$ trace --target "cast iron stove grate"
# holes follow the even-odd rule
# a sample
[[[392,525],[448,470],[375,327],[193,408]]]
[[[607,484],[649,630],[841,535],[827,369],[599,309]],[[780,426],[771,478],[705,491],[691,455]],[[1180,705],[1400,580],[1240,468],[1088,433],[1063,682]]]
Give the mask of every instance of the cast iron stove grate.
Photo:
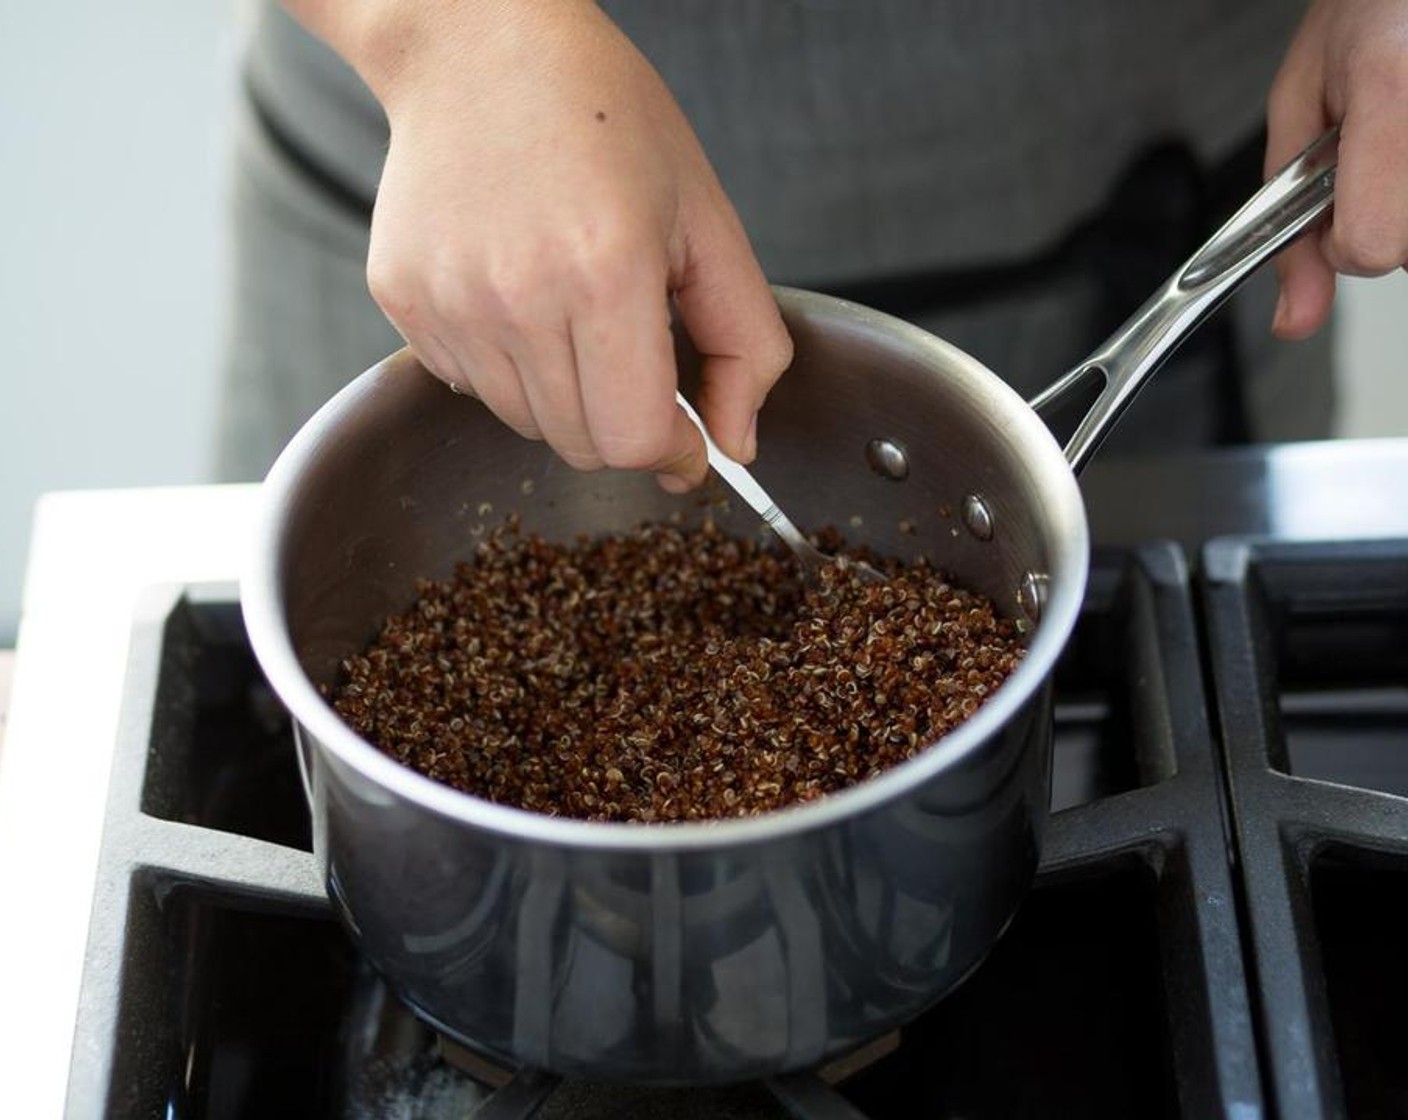
[[[1226,539],[1205,546],[1203,563],[1208,637],[1245,900],[1247,941],[1269,1094],[1284,1120],[1408,1117],[1408,796],[1408,541],[1315,544]]]
[[[584,1120],[589,1117],[889,1117],[922,1114],[974,1117],[1243,1117],[1260,1112],[1260,1087],[1188,581],[1181,554],[1171,545],[1096,556],[1086,607],[1057,675],[1053,818],[1035,889],[992,955],[958,991],[892,1037],[825,1071],[723,1089],[660,1090],[566,1082],[530,1071],[501,1075],[463,1057],[419,1023],[358,958],[329,913],[310,846],[287,722],[253,663],[232,586],[175,587],[153,593],[136,622],[112,781],[68,1095],[69,1116],[206,1118],[260,1116]]]

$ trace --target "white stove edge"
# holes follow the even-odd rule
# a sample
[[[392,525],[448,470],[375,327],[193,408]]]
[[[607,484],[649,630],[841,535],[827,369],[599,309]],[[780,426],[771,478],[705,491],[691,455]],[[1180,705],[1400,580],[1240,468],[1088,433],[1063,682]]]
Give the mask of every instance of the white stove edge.
[[[155,584],[236,580],[246,556],[259,487],[242,485],[53,493],[38,502],[23,595],[6,743],[0,755],[0,894],[5,912],[0,927],[0,1117],[59,1117],[63,1112],[96,868],[134,610],[142,591]]]

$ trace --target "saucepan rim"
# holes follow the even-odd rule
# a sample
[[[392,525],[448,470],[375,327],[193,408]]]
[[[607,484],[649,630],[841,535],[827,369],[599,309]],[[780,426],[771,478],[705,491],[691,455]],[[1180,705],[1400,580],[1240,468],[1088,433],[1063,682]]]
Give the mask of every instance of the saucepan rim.
[[[242,608],[252,648],[272,686],[298,723],[320,747],[379,787],[442,817],[517,840],[574,849],[648,853],[741,847],[817,830],[882,809],[916,791],[982,749],[1045,686],[1075,625],[1085,590],[1089,561],[1086,513],[1076,479],[1058,443],[1032,408],[997,376],[965,352],[911,324],[858,304],[799,289],[773,288],[780,304],[789,315],[842,314],[872,329],[894,333],[897,344],[927,358],[926,364],[959,384],[959,390],[993,409],[993,436],[1014,445],[1038,482],[1053,534],[1048,543],[1052,570],[1028,650],[1018,667],[974,715],[911,758],[870,779],[814,801],[749,817],[697,822],[607,823],[552,816],[495,803],[446,786],[387,756],[344,723],[305,672],[295,652],[284,611],[283,549],[287,525],[310,465],[330,446],[346,417],[367,406],[389,366],[411,359],[405,350],[378,363],[338,392],[293,437],[264,480],[249,556],[241,580]]]

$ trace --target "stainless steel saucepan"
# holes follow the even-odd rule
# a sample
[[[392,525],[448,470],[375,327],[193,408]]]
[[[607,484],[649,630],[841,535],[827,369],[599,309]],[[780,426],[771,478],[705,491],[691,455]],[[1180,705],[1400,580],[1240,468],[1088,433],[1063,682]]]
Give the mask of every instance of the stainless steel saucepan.
[[[1035,871],[1048,813],[1053,669],[1077,619],[1088,570],[1087,524],[1075,475],[1160,361],[1250,272],[1313,221],[1331,202],[1336,139],[1329,134],[1270,182],[1099,351],[1028,405],[975,359],[911,326],[856,305],[802,291],[776,291],[797,355],[764,407],[758,477],[803,525],[836,524],[882,553],[924,554],[1032,626],[1025,661],[972,719],[893,771],[815,803],[750,819],[654,826],[585,823],[517,811],[453,791],[393,762],[344,726],[319,692],[389,615],[411,603],[417,577],[444,578],[489,525],[515,510],[529,529],[554,538],[619,530],[695,506],[663,494],[648,475],[572,472],[542,445],[521,440],[472,399],[454,396],[403,351],[360,376],[302,428],[270,473],[242,602],[255,654],[296,721],[315,840],[331,898],[360,950],[427,1021],[497,1060],[573,1074],[682,1084],[739,1080],[812,1066],[895,1027],[944,995],[982,960],[1012,917]],[[1063,452],[1038,415],[1094,383],[1104,387]],[[682,374],[687,384],[698,362],[682,347]],[[741,511],[731,515],[739,532],[755,531]]]

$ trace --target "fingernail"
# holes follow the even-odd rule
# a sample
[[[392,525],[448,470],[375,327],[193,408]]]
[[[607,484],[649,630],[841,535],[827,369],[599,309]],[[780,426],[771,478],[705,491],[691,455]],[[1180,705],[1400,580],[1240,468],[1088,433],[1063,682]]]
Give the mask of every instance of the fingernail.
[[[675,495],[681,495],[688,492],[692,488],[690,481],[680,475],[661,473],[656,476],[658,484],[668,493]]]
[[[744,463],[751,463],[757,456],[757,435],[758,415],[755,411],[750,421],[743,443]]]

